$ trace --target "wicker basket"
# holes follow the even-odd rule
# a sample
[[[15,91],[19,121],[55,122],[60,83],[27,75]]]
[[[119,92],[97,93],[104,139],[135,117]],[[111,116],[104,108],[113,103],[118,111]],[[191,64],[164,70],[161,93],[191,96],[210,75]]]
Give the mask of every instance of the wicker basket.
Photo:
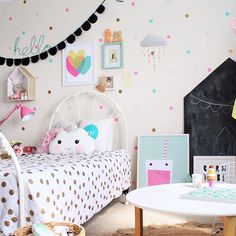
[[[54,226],[68,226],[75,236],[85,236],[85,231],[83,227],[72,223],[60,222],[52,222],[48,223],[44,223],[47,227],[53,229]],[[27,235],[32,234],[32,226],[30,225],[17,229],[14,233],[13,236],[29,236]]]

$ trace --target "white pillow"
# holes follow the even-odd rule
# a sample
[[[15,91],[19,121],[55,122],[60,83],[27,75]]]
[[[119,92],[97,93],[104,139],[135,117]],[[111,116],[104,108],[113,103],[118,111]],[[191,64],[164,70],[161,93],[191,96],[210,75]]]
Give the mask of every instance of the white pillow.
[[[90,154],[94,151],[95,147],[95,142],[92,137],[90,137],[86,131],[84,129],[78,128],[78,129],[68,132],[64,130],[63,130],[59,133],[57,135],[52,141],[49,145],[49,153],[53,154],[57,154],[61,153],[65,154],[82,153]]]
[[[81,120],[80,123],[80,128],[81,128],[85,129],[88,133],[95,141],[95,151],[111,151],[113,148],[113,119],[111,118],[107,118],[109,119],[91,120]]]

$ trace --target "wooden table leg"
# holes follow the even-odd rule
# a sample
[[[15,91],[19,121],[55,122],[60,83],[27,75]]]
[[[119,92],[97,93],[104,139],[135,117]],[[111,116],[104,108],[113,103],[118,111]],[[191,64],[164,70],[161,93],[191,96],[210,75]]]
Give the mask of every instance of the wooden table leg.
[[[236,221],[236,217],[232,216],[228,216],[224,217],[224,236],[235,236],[235,229]]]
[[[136,207],[135,208],[135,235],[138,236],[143,236],[143,209]]]

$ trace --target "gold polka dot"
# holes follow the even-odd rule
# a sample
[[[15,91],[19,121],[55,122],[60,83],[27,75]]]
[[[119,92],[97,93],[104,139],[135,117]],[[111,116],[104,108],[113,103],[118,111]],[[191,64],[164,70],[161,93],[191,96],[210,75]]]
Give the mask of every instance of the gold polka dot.
[[[33,184],[33,180],[31,179],[30,179],[27,181],[31,184]]]
[[[2,203],[6,203],[6,198],[2,197],[4,198],[1,199]]]
[[[21,130],[24,131],[25,129],[25,127],[22,127]]]
[[[9,215],[12,215],[13,214],[13,210],[11,209],[9,209],[8,212]]]
[[[2,187],[6,187],[6,182],[2,182],[1,185]]]
[[[30,217],[26,217],[26,221],[29,222],[31,221]]]
[[[229,49],[228,52],[231,53],[233,52],[233,49]]]
[[[55,213],[51,213],[51,218],[54,218],[55,217]]]
[[[48,196],[46,199],[46,202],[50,202],[50,198]]]
[[[50,25],[49,30],[52,30],[54,28],[51,26]]]
[[[29,194],[28,197],[31,201],[33,198],[31,194]]]
[[[40,197],[40,193],[38,191],[36,194],[37,199],[38,198]]]
[[[43,214],[45,214],[46,213],[44,209],[42,207],[41,212]]]
[[[189,16],[189,14],[185,14],[185,17],[188,18]]]
[[[120,93],[120,95],[123,91],[121,89],[117,91]]]
[[[116,22],[120,22],[120,18],[116,18]]]
[[[153,133],[156,132],[156,128],[152,128],[152,131]]]
[[[14,195],[14,190],[10,189],[12,190],[9,190],[9,194],[12,195]]]
[[[40,179],[40,183],[43,184],[43,179]]]
[[[49,185],[49,181],[47,180],[46,179],[46,184]]]
[[[10,222],[9,221],[5,221],[4,224],[5,226],[9,226],[10,224]]]
[[[17,222],[17,217],[12,217],[11,219],[14,223]]]
[[[32,210],[30,210],[30,215],[33,216],[34,216],[34,211]]]

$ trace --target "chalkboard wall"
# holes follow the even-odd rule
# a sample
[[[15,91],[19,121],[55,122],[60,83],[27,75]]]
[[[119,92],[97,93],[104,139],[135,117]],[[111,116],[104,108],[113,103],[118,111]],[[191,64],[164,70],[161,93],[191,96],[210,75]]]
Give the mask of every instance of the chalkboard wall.
[[[193,156],[203,156],[208,155],[221,156],[236,155],[236,120],[231,117],[234,99],[236,98],[236,62],[229,58],[216,69],[184,98],[184,125],[185,133],[189,134],[190,138],[190,173],[193,173]]]

